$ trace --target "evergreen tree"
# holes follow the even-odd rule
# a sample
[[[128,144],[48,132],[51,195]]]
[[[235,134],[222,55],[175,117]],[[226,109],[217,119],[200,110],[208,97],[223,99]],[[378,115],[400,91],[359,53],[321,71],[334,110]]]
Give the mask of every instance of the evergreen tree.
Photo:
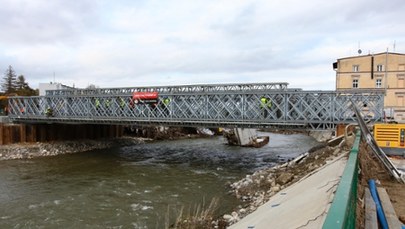
[[[25,78],[23,75],[19,75],[16,82],[16,89],[15,91],[18,95],[23,96],[31,96],[38,95],[37,91],[31,88],[25,80]]]
[[[10,65],[8,69],[7,69],[3,78],[2,89],[6,94],[15,92],[16,86],[16,77],[17,77],[14,70],[11,65]]]
[[[1,94],[9,95],[11,94],[23,96],[34,96],[39,94],[38,91],[31,88],[26,81],[24,75],[19,75],[18,78],[12,66],[9,66],[4,75],[2,84],[1,85],[3,92],[5,92]]]
[[[16,89],[19,90],[27,89],[29,87],[28,84],[29,83],[26,83],[24,75],[20,75],[20,77],[19,75],[16,81]]]

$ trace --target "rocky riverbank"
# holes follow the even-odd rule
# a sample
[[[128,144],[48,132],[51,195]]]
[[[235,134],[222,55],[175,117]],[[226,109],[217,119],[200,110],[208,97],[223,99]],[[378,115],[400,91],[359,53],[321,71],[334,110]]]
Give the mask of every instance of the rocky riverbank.
[[[231,190],[230,194],[235,196],[241,200],[243,204],[237,206],[233,212],[231,213],[215,217],[215,212],[210,205],[209,209],[203,210],[204,214],[186,218],[179,217],[179,220],[173,228],[207,228],[224,229],[231,225],[236,223],[243,218],[254,211],[269,200],[275,194],[287,187],[309,175],[322,166],[343,154],[348,154],[354,139],[353,134],[344,139],[342,137],[333,139],[316,146],[292,160],[278,166],[257,171],[236,182],[229,184]],[[325,139],[323,136],[319,135],[320,139]]]
[[[0,160],[25,159],[46,156],[54,156],[63,154],[78,153],[93,150],[110,148],[116,146],[124,146],[143,143],[146,141],[159,140],[170,140],[188,138],[194,138],[206,136],[204,133],[200,133],[198,129],[192,128],[160,127],[143,127],[145,128],[133,129],[137,131],[126,133],[130,136],[109,139],[89,140],[58,141],[50,142],[24,143],[5,145],[0,145]]]
[[[232,225],[268,201],[275,194],[311,173],[318,168],[322,166],[328,161],[344,153],[348,153],[350,149],[343,142],[336,146],[329,146],[326,144],[314,148],[290,161],[278,166],[258,171],[250,175],[246,175],[246,177],[230,185],[232,192],[238,199],[242,200],[244,204],[239,206],[235,211],[230,214],[226,214],[222,217],[226,225]],[[224,224],[223,222],[216,225]]]
[[[25,159],[46,156],[52,156],[64,154],[76,153],[88,151],[98,149],[103,149],[112,147],[117,146],[122,146],[142,143],[148,140],[144,138],[123,137],[121,138],[112,139],[90,140],[63,141],[40,143],[41,142],[33,143],[28,143],[5,145],[0,146],[0,160]]]

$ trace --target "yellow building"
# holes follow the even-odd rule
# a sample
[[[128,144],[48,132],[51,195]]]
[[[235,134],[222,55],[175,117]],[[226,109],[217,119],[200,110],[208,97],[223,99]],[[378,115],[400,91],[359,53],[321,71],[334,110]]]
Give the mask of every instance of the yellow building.
[[[334,69],[336,72],[336,90],[361,89],[383,89],[385,93],[384,105],[386,116],[394,118],[397,121],[405,121],[405,54],[386,52],[382,53],[356,56],[338,59],[333,65]]]

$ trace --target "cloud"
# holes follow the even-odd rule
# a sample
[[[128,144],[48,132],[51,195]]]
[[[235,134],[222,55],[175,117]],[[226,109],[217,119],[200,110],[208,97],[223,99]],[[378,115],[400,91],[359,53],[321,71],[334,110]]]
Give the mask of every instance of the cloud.
[[[0,39],[0,70],[10,64],[34,86],[41,82],[53,81],[54,71],[56,80],[66,84],[81,87],[93,84],[103,87],[122,87],[142,85],[150,85],[208,83],[265,82],[279,81],[288,82],[295,87],[327,89],[334,89],[334,72],[331,65],[336,59],[357,54],[359,43],[363,53],[384,51],[389,47],[392,52],[394,39],[397,52],[405,52],[404,30],[405,24],[401,17],[405,7],[400,0],[385,2],[364,0],[353,2],[348,0],[333,2],[314,0],[304,2],[296,0],[272,1],[259,0],[243,1],[187,1],[183,0],[165,1],[82,1],[19,1],[3,0],[0,15],[2,35]]]
[[[24,0],[3,0],[0,9],[0,20],[5,23],[0,24],[1,31],[7,31],[2,34],[0,40],[17,45],[45,43],[77,42],[76,40],[84,30],[89,28],[97,20],[92,10],[95,6],[95,2],[89,1],[68,1],[58,0],[54,1],[38,0],[34,1]]]

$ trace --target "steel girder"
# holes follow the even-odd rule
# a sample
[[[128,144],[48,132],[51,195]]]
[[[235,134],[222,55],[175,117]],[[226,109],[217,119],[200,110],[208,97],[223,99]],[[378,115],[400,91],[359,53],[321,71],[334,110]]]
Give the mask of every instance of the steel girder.
[[[262,128],[267,127],[317,129],[330,129],[341,123],[356,123],[355,113],[350,108],[352,100],[361,111],[362,116],[373,121],[382,120],[384,95],[382,91],[352,91],[348,92],[342,91],[319,91],[281,90],[224,92],[219,90],[212,92],[191,92],[159,93],[160,98],[155,105],[146,103],[131,104],[131,93],[124,95],[107,94],[89,95],[62,95],[27,97],[10,97],[9,102],[9,118],[15,122],[64,123],[89,123],[135,125],[201,126],[208,127],[239,127]],[[272,102],[271,107],[261,107],[260,100],[263,96],[269,98]],[[168,97],[171,101],[166,107],[162,101],[164,97]],[[46,114],[48,108],[52,109],[52,115]]]
[[[191,93],[214,92],[238,92],[257,91],[280,90],[286,90],[289,83],[281,82],[279,83],[272,83],[238,84],[217,84],[195,85],[166,86],[137,87],[125,88],[106,88],[84,89],[72,89],[52,90],[46,91],[46,96],[65,95],[107,95],[126,95],[131,94],[134,92],[154,92],[171,94],[182,93]]]

